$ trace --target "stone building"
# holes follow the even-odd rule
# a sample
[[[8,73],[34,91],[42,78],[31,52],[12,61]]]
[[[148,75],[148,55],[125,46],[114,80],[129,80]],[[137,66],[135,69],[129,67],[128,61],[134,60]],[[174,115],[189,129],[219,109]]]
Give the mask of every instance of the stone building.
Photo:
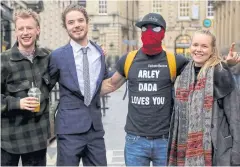
[[[236,42],[236,49],[239,53],[240,51],[240,1],[216,1],[214,4],[215,17],[215,21],[214,28],[216,32],[217,44],[222,55],[226,55],[227,54],[232,42]]]
[[[11,8],[9,3],[2,1],[1,2],[1,52],[2,52],[10,48],[11,46],[11,37],[12,33],[11,28],[11,23],[13,20],[13,10]]]
[[[135,28],[135,24],[138,17],[138,1],[131,1],[123,0],[119,1],[101,0],[95,1],[77,0],[79,1],[73,0],[66,1],[58,0],[43,0],[44,7],[44,11],[40,12],[41,22],[41,34],[38,43],[40,46],[49,48],[50,49],[55,49],[61,46],[66,44],[69,40],[66,30],[62,27],[61,14],[67,5],[71,3],[79,3],[86,8],[90,18],[89,27],[89,38],[100,44],[104,45],[107,51],[110,56],[119,56],[128,51],[136,48],[137,44],[137,36]],[[12,36],[12,40],[15,40],[13,34]]]
[[[213,0],[199,1],[195,1],[183,0],[179,1],[151,0],[94,0],[90,1],[84,0],[71,0],[67,1],[59,0],[44,0],[43,3],[44,10],[40,12],[41,22],[41,33],[39,41],[40,46],[47,47],[50,49],[54,49],[67,43],[69,40],[66,30],[62,27],[61,14],[65,7],[71,3],[79,3],[86,7],[90,18],[89,27],[89,38],[104,46],[106,49],[109,56],[113,57],[120,56],[131,50],[141,47],[141,33],[139,28],[135,27],[135,23],[139,20],[146,14],[150,12],[156,12],[162,14],[167,23],[167,30],[165,38],[163,42],[164,46],[169,50],[178,53],[188,53],[188,49],[190,42],[190,37],[195,30],[202,28],[210,29],[213,30],[214,21],[213,6]]]
[[[100,43],[104,45],[108,52],[110,56],[120,56],[128,51],[133,50],[137,45],[137,37],[135,25],[136,21],[138,17],[138,1],[130,1],[124,0],[118,1],[101,0],[97,1],[87,1],[87,10],[91,20],[90,23],[90,30],[94,30],[89,32],[90,37],[96,28],[99,32],[99,38],[95,40]]]

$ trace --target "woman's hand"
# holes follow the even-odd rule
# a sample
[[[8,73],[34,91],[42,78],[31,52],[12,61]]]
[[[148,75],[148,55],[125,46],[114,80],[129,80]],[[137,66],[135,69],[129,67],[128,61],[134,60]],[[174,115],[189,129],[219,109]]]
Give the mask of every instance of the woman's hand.
[[[105,45],[100,45],[100,46],[102,49],[104,56],[107,56],[107,52],[104,46]]]
[[[235,65],[240,62],[240,53],[236,52],[234,46],[235,48],[235,43],[232,43],[231,47],[230,47],[228,55],[226,56],[226,60],[227,64],[231,65]]]

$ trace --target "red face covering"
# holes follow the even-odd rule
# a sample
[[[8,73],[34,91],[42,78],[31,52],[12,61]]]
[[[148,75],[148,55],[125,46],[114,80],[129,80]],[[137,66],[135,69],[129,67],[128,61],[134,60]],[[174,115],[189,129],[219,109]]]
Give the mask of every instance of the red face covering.
[[[162,47],[162,41],[164,37],[165,33],[165,30],[162,28],[160,32],[155,32],[153,31],[151,26],[149,25],[148,24],[147,29],[145,32],[142,32],[142,37],[141,37],[143,45],[142,48],[143,53],[149,55],[155,55],[159,53],[163,50]]]

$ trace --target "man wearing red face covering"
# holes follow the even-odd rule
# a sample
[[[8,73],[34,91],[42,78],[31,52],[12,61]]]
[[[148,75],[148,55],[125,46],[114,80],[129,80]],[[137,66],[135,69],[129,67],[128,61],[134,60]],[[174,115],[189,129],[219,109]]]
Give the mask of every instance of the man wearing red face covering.
[[[136,23],[137,27],[141,28],[142,36],[141,38],[143,45],[138,51],[133,61],[127,77],[129,94],[128,111],[127,119],[125,127],[126,134],[125,151],[125,164],[128,166],[150,166],[151,161],[153,166],[166,166],[167,164],[168,139],[172,109],[172,85],[166,54],[162,47],[162,41],[164,38],[166,27],[166,22],[160,14],[152,13],[148,13],[140,22]],[[117,72],[114,73],[112,77],[103,81],[101,93],[103,95],[114,91],[124,84],[126,77],[124,73],[124,67],[127,55],[126,53],[119,61],[116,66]],[[183,70],[188,61],[185,57],[176,54],[177,76]]]
[[[141,37],[143,45],[134,59],[128,74],[128,83],[129,97],[128,112],[125,130],[127,134],[126,136],[125,151],[125,162],[127,166],[150,166],[151,160],[153,166],[165,166],[167,162],[168,135],[171,115],[172,95],[172,86],[166,54],[162,47],[162,41],[164,37],[166,28],[166,22],[160,14],[152,13],[148,13],[140,22],[136,23],[137,27],[141,28],[142,33],[142,37]],[[126,80],[124,72],[124,66],[127,55],[124,55],[118,62],[116,67],[117,71],[111,78],[104,81],[102,87],[101,94],[105,94],[113,91],[119,88]],[[184,66],[188,62],[185,57],[176,56],[177,71],[181,71]]]

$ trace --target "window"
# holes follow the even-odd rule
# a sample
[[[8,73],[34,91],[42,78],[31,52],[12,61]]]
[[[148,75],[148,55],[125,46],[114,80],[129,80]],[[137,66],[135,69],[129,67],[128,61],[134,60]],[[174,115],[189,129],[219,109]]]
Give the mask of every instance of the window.
[[[178,4],[178,16],[179,20],[189,20],[190,18],[190,10],[189,3],[191,2],[187,1],[179,1]]]
[[[162,6],[161,1],[157,0],[153,0],[153,12],[156,13],[162,13]]]
[[[102,14],[107,14],[107,0],[99,0],[99,13]]]
[[[206,10],[207,14],[207,18],[213,18],[214,16],[213,4],[213,0],[207,0],[207,12]]]
[[[81,6],[85,7],[86,9],[86,0],[78,0],[78,4]]]

